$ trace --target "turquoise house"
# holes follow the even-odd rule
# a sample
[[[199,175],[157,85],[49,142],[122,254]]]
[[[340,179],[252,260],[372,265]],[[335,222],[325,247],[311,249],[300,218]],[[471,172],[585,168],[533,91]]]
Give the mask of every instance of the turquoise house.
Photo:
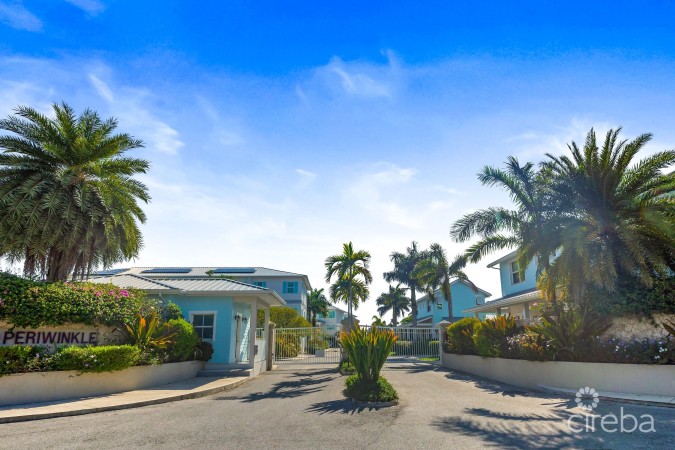
[[[453,318],[449,317],[449,312],[448,303],[444,298],[439,288],[436,290],[433,297],[425,295],[417,300],[418,316],[418,326],[425,327],[436,327],[439,322],[444,321],[454,322],[465,317],[473,317],[473,313],[466,313],[465,310],[485,303],[485,299],[492,294],[482,289],[473,287],[467,282],[456,280],[451,283],[451,288],[453,312]]]
[[[127,269],[100,272],[88,281],[103,283],[111,283],[120,287],[146,290],[148,295],[165,303],[172,302],[179,306],[185,319],[191,322],[202,339],[212,343],[214,351],[212,358],[207,365],[207,369],[234,368],[243,368],[252,369],[252,375],[266,370],[267,345],[266,346],[270,307],[287,304],[274,290],[225,278],[197,278],[175,277],[176,273],[186,274],[191,268],[143,268],[143,270]],[[257,323],[257,310],[264,310],[265,323]]]

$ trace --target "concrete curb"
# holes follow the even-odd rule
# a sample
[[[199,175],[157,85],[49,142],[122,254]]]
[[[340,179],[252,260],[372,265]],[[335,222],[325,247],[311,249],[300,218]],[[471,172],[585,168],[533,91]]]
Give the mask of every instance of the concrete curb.
[[[172,402],[177,401],[204,397],[232,389],[237,387],[249,381],[252,378],[242,379],[223,386],[219,386],[176,395],[147,400],[137,401],[130,401],[125,403],[107,406],[94,407],[90,407],[74,410],[59,411],[44,413],[32,413],[28,412],[23,415],[4,417],[0,416],[0,424],[46,419],[52,418],[74,416],[109,411],[128,409]]]
[[[598,399],[605,401],[627,403],[654,406],[658,406],[671,408],[675,408],[675,397],[646,395],[640,394],[618,393],[614,392],[598,391]],[[539,385],[537,390],[544,392],[557,394],[560,395],[568,395],[572,397],[576,396],[577,390],[544,385]]]

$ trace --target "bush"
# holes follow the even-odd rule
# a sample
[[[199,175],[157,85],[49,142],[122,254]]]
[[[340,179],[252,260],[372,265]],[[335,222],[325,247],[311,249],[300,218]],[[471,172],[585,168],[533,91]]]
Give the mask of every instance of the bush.
[[[323,336],[319,335],[314,335],[309,337],[307,343],[307,352],[311,354],[315,354],[317,350],[324,350],[329,348],[329,343],[327,339]]]
[[[202,341],[198,343],[197,350],[197,355],[196,359],[200,361],[209,361],[212,357],[214,350],[212,345],[210,342]]]
[[[440,352],[439,345],[439,341],[437,340],[430,340],[427,345],[428,345],[428,354],[434,356],[439,356]]]
[[[45,370],[49,360],[48,356],[44,348],[39,346],[24,346],[20,345],[18,346],[0,347],[0,376],[5,374],[20,373]]]
[[[447,347],[450,352],[454,353],[472,355],[476,354],[476,349],[473,338],[474,330],[475,325],[480,323],[479,319],[471,318],[464,318],[454,323],[447,328]]]
[[[500,357],[508,352],[508,342],[507,338],[516,334],[518,330],[515,320],[512,316],[499,316],[493,319],[489,318],[481,322],[474,325],[473,341],[478,355],[488,357]]]
[[[286,307],[272,307],[270,310],[270,321],[274,323],[277,328],[307,328],[311,327],[311,323],[304,318],[292,307],[284,306]],[[264,310],[260,309],[257,312],[257,326],[260,327],[264,324]]]
[[[502,356],[507,358],[518,359],[524,359],[534,361],[546,361],[552,359],[553,353],[544,336],[531,330],[527,331],[508,338],[508,350]]]
[[[147,298],[144,291],[122,289],[110,284],[59,282],[52,283],[38,282],[7,274],[0,274],[0,319],[22,328],[37,328],[43,326],[56,326],[68,323],[80,323],[88,325],[97,325],[102,324],[114,326],[131,322],[138,313],[149,310],[155,303]]]
[[[175,320],[184,318],[182,312],[181,308],[170,300],[167,304],[162,307],[162,313],[161,311],[162,318],[166,321]]]
[[[177,362],[191,360],[194,358],[200,339],[192,324],[182,319],[173,319],[166,322],[166,326],[172,335],[171,342],[167,348],[170,362]]]
[[[82,347],[72,346],[59,348],[52,357],[50,366],[55,370],[75,370],[81,372],[109,372],[122,370],[135,365],[139,361],[140,351],[138,347],[127,345],[119,346],[100,346]]]
[[[348,396],[359,401],[370,402],[390,402],[398,399],[398,395],[396,391],[386,379],[380,376],[376,381],[365,381],[358,375],[351,375],[345,380],[346,393]]]
[[[298,356],[300,347],[299,345],[298,338],[289,336],[283,336],[277,335],[275,345],[275,353],[278,358],[293,358]]]
[[[378,380],[379,374],[397,339],[397,337],[393,331],[389,330],[383,330],[375,327],[367,331],[359,328],[354,328],[348,333],[344,331],[340,333],[340,337],[343,347],[351,362],[356,369],[358,376],[366,383],[374,382]]]
[[[396,356],[397,355],[402,356],[411,354],[413,345],[412,341],[397,340],[392,346],[392,350]]]
[[[343,360],[339,363],[338,370],[342,375],[346,374],[354,374],[356,371],[355,367],[347,360]]]

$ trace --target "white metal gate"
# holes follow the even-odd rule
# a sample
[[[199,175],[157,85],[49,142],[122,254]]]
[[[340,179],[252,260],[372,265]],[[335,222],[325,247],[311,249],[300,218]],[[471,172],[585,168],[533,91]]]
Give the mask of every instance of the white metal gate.
[[[439,360],[440,356],[439,337],[439,332],[438,328],[388,327],[377,327],[380,329],[392,330],[398,338],[394,345],[386,362],[407,361],[426,361],[431,362]],[[361,328],[370,329],[372,326],[364,326]]]
[[[342,352],[337,334],[330,334],[320,327],[310,327],[308,328],[276,328],[274,331],[274,364],[279,365],[302,364],[329,364],[337,366],[340,361]]]

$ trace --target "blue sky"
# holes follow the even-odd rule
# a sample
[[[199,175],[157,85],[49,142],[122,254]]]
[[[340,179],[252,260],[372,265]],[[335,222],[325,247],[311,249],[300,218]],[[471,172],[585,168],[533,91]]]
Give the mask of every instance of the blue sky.
[[[537,162],[545,152],[561,153],[570,140],[580,141],[591,126],[602,131],[622,124],[626,138],[645,132],[655,133],[646,153],[675,147],[674,111],[675,39],[672,21],[675,5],[653,1],[648,8],[632,2],[518,2],[432,2],[395,5],[390,2],[198,2],[147,2],[88,0],[0,0],[0,117],[22,103],[48,112],[51,102],[64,100],[79,110],[88,107],[119,119],[120,129],[144,140],[147,146],[136,154],[152,161],[152,171],[144,177],[153,197],[144,229],[145,247],[135,265],[259,265],[306,273],[315,287],[323,287],[323,260],[349,240],[373,253],[373,298],[387,287],[378,275],[389,269],[388,254],[403,249],[414,239],[424,245],[440,241],[451,257],[463,248],[448,239],[449,224],[470,210],[509,202],[504,193],[479,186],[475,175],[484,164],[499,165],[510,155]],[[475,283],[499,297],[497,273],[485,268],[487,261],[467,270]],[[374,314],[373,300],[356,312],[366,320]]]

